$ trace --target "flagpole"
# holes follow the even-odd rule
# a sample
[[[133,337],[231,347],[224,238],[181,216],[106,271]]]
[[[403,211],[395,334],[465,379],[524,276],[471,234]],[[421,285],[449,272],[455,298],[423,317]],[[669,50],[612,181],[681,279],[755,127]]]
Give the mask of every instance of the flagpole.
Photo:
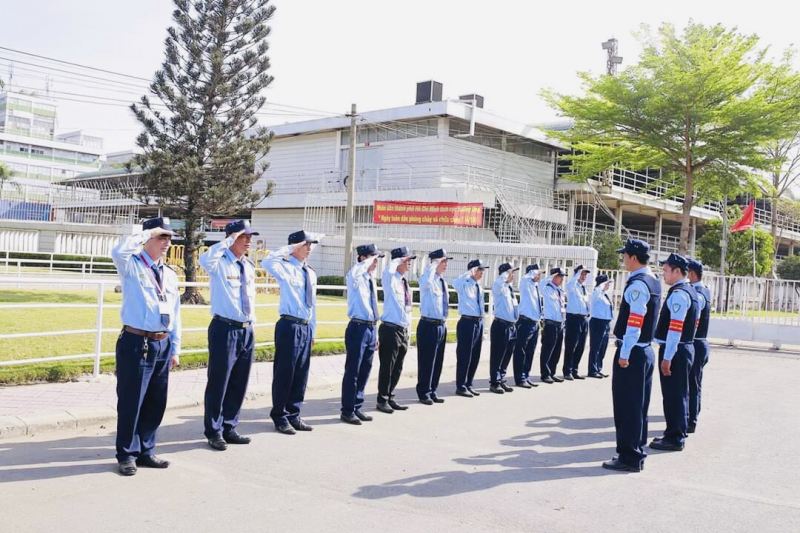
[[[752,238],[753,261],[753,276],[755,279],[756,275],[756,257],[755,234],[755,224],[754,222],[751,228]]]

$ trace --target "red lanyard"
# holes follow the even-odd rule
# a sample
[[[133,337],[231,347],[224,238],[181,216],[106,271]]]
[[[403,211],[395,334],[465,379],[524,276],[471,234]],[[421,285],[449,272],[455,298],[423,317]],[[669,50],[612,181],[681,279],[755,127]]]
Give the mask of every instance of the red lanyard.
[[[156,263],[151,263],[143,252],[139,257],[146,266],[149,273],[152,278],[157,289],[157,292],[160,298],[164,296],[163,275],[161,280],[154,271],[154,267],[157,267]]]

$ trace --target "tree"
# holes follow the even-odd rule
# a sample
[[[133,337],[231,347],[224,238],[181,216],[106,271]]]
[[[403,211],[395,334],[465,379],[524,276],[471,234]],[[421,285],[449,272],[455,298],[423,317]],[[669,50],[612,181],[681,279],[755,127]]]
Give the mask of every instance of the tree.
[[[747,276],[753,274],[753,229],[729,234],[728,245],[727,264],[728,274]],[[720,243],[722,236],[722,222],[718,220],[711,220],[704,225],[705,230],[701,238],[697,242],[697,255],[703,263],[713,268],[719,268],[721,255]],[[773,245],[772,236],[765,230],[756,228],[755,233],[756,265],[756,276],[768,276],[772,270],[773,260],[772,249]],[[741,216],[741,209],[737,206],[728,207],[728,220],[738,220]]]
[[[800,109],[800,97],[768,93],[768,78],[777,68],[767,61],[756,36],[746,36],[718,25],[709,27],[691,22],[679,37],[672,25],[661,25],[656,39],[645,30],[645,46],[639,62],[615,76],[579,74],[584,84],[585,96],[569,96],[546,91],[544,96],[561,114],[574,119],[574,126],[566,131],[551,131],[552,135],[571,145],[575,151],[571,161],[573,179],[586,180],[615,166],[632,169],[661,168],[670,194],[683,195],[680,239],[680,252],[687,253],[692,207],[698,202],[721,199],[724,193],[731,195],[743,190],[754,190],[758,180],[750,169],[765,169],[760,150],[764,143],[785,136],[790,122]]]
[[[778,264],[777,269],[778,276],[782,279],[791,280],[800,280],[800,256],[792,256],[786,258]]]
[[[12,174],[10,169],[4,164],[0,161],[0,200],[2,200],[5,190],[7,185],[11,185],[15,189],[19,190],[19,183],[12,181]]]
[[[265,128],[257,127],[256,114],[266,101],[262,93],[270,84],[268,49],[269,21],[275,11],[268,0],[174,0],[173,26],[169,28],[165,44],[165,59],[149,88],[154,100],[145,95],[130,107],[144,129],[136,141],[144,152],[130,163],[144,169],[142,196],[153,199],[168,212],[183,219],[184,261],[186,281],[196,280],[196,250],[203,236],[199,230],[202,218],[234,213],[255,204],[263,195],[252,191],[262,169],[256,169],[257,160],[268,152],[271,135]],[[181,301],[196,302],[203,301],[195,287],[187,287]]]
[[[592,244],[590,245],[598,251],[597,269],[604,270],[620,270],[620,254],[616,251],[623,246],[623,239],[613,232],[603,231],[598,231],[594,233]],[[591,244],[585,235],[571,239],[569,244],[577,246],[588,246]]]

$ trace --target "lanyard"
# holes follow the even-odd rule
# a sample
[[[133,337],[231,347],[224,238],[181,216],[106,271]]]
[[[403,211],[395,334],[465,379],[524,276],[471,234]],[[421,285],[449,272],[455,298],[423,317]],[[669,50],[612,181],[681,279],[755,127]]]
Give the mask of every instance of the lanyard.
[[[164,301],[164,288],[163,281],[162,277],[157,275],[153,267],[157,267],[156,263],[151,263],[147,258],[144,253],[138,255],[147,268],[156,288],[159,300]]]

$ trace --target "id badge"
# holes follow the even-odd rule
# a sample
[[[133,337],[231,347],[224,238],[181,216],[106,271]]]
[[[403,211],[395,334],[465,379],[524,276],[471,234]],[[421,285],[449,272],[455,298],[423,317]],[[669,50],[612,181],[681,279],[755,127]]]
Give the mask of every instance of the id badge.
[[[163,297],[159,296],[159,314],[166,314],[171,315],[172,311],[171,307],[169,306],[167,301],[166,300],[166,296],[164,295]]]

